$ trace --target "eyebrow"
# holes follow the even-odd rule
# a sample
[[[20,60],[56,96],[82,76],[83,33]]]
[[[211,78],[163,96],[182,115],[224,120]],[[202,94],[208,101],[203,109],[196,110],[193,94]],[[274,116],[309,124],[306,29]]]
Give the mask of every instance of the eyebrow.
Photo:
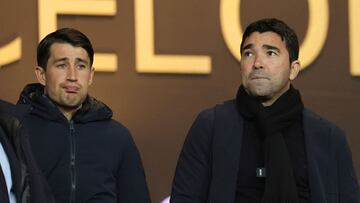
[[[79,58],[76,58],[77,63],[78,62],[81,62],[86,64],[90,64],[89,63],[87,60]]]
[[[274,46],[265,44],[265,45],[262,46],[265,47],[266,49],[277,50],[275,51],[280,52],[280,49]]]
[[[54,62],[55,63],[63,61],[65,61],[69,58],[64,57],[63,58],[55,59]]]
[[[242,51],[246,50],[244,49],[249,49],[253,47],[253,44],[247,44],[247,45],[243,47]]]
[[[277,50],[275,51],[280,52],[280,49],[278,47],[266,44],[265,43],[262,47],[267,48],[265,49]],[[253,44],[249,43],[251,44],[247,44],[247,45],[243,47],[242,51],[246,50],[247,49],[251,49],[253,46]]]
[[[62,57],[64,58],[61,58],[54,60],[54,63],[65,61],[69,60],[68,59],[67,57]],[[88,64],[90,63],[86,60],[80,58],[76,58],[76,62],[81,62],[87,64]]]

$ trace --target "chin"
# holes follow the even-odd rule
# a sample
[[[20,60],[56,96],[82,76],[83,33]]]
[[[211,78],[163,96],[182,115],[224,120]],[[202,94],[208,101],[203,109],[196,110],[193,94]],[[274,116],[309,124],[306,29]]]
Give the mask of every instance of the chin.
[[[63,101],[62,103],[61,101],[61,106],[62,106],[69,109],[74,109],[79,107],[80,105],[81,107],[82,102],[78,101]]]
[[[248,89],[251,91],[249,91],[252,96],[261,97],[266,97],[270,95],[269,90],[266,88],[258,87],[254,87],[256,88],[252,88]]]

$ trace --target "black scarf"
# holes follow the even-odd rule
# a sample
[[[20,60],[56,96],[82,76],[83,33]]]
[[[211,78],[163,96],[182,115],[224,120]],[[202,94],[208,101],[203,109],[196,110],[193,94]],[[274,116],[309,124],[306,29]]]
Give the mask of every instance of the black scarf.
[[[254,97],[249,96],[246,92],[242,85],[237,92],[237,105],[240,112],[245,118],[254,122],[261,136],[264,140],[264,163],[266,171],[265,188],[264,195],[262,201],[264,203],[298,203],[299,201],[296,185],[291,162],[286,143],[284,139],[283,130],[291,125],[296,120],[302,116],[303,104],[299,92],[290,85],[290,89],[281,96],[269,107],[264,107],[259,100]]]

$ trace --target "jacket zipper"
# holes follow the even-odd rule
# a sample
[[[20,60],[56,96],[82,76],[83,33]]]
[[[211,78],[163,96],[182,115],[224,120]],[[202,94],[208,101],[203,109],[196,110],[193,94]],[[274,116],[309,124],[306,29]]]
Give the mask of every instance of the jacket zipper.
[[[75,203],[76,197],[75,193],[76,191],[76,177],[75,158],[75,152],[76,146],[75,133],[74,124],[72,120],[69,122],[70,132],[70,170],[71,186],[70,199],[70,203]]]

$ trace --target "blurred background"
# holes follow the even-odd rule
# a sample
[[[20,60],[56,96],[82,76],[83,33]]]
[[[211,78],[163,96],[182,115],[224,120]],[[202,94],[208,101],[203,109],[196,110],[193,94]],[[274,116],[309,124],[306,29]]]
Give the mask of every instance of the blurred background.
[[[360,175],[360,125],[359,121],[360,109],[360,55],[359,24],[360,5],[357,0],[340,1],[332,0],[310,0],[306,1],[290,0],[184,0],[180,1],[168,0],[13,0],[0,2],[0,98],[15,103],[23,87],[28,83],[36,82],[34,71],[36,64],[36,47],[39,40],[49,32],[62,27],[73,27],[82,31],[90,38],[98,55],[95,59],[95,81],[90,90],[90,94],[112,107],[115,119],[121,122],[130,129],[141,154],[153,202],[160,202],[170,194],[172,180],[178,156],[187,132],[197,114],[202,110],[234,97],[241,82],[239,74],[239,58],[238,53],[242,30],[251,22],[266,17],[274,17],[284,20],[296,31],[302,45],[300,59],[303,63],[304,68],[294,83],[295,87],[301,90],[303,101],[307,107],[335,123],[345,131],[353,153],[354,165]]]

